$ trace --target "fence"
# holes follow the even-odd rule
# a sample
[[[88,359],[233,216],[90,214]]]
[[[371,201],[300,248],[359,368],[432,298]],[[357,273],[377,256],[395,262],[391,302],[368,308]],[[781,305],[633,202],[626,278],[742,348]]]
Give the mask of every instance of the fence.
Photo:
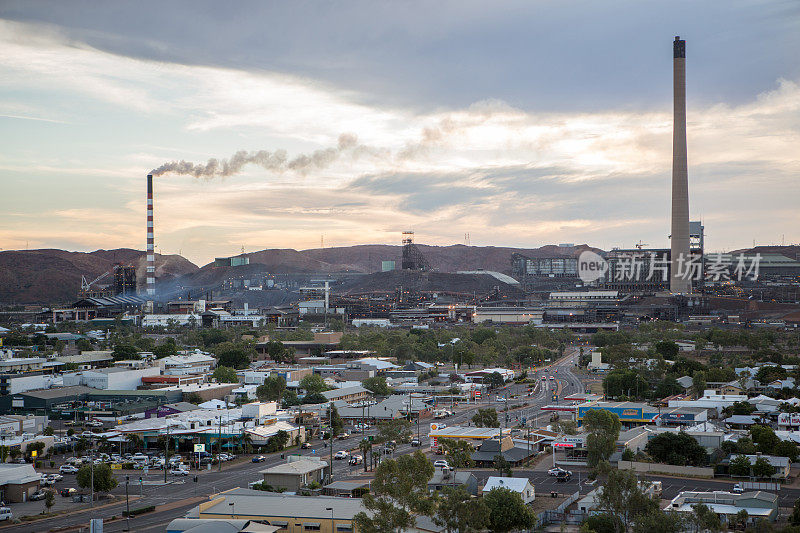
[[[577,521],[575,519],[572,515],[566,513],[566,508],[580,498],[580,492],[578,491],[568,497],[557,507],[555,509],[543,511],[537,514],[537,525],[545,525],[553,523],[565,522],[569,524],[582,523],[582,518]]]
[[[617,468],[625,470],[633,470],[639,473],[658,473],[672,475],[686,476],[706,478],[714,478],[714,469],[709,467],[699,467],[679,466],[657,463],[649,463],[619,460]]]

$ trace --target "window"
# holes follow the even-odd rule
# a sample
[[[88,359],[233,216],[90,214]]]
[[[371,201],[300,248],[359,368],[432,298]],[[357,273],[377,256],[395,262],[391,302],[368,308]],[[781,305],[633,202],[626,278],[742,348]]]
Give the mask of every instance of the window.
[[[320,531],[321,527],[320,523],[305,523],[303,526],[304,531]]]
[[[353,531],[353,526],[351,525],[346,525],[340,524],[336,526],[336,529],[337,533],[352,533]]]

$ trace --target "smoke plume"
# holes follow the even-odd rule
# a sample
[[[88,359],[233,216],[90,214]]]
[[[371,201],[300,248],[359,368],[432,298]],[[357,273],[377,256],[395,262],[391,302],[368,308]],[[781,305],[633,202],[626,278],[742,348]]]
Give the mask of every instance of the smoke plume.
[[[277,172],[294,171],[302,174],[314,169],[322,169],[329,166],[346,152],[356,158],[368,155],[380,155],[380,150],[359,144],[356,134],[343,134],[339,136],[337,146],[329,148],[317,150],[309,154],[301,154],[289,160],[284,150],[277,150],[273,152],[262,150],[254,152],[238,151],[228,159],[219,160],[215,158],[209,159],[205,164],[188,162],[184,160],[168,162],[154,169],[150,173],[155,176],[166,174],[191,175],[197,178],[204,178],[227,177],[241,172],[242,168],[247,165],[257,165],[265,169]]]

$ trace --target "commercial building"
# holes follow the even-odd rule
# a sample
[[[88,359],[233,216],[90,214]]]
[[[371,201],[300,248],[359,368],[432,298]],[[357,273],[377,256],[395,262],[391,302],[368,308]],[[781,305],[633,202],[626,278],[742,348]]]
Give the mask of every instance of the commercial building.
[[[188,354],[171,356],[161,359],[159,363],[162,369],[162,374],[167,375],[206,374],[215,368],[217,362],[216,358],[206,353],[197,352]]]
[[[472,321],[477,324],[486,323],[517,325],[535,324],[538,325],[542,324],[544,319],[544,310],[540,307],[513,307],[509,306],[495,307],[485,307],[476,307],[472,316]]]
[[[0,466],[0,500],[6,502],[25,502],[32,493],[38,490],[41,477],[30,464],[10,464],[2,463]]]
[[[349,403],[353,403],[365,400],[371,396],[371,392],[367,389],[360,385],[356,386],[352,386],[343,388],[339,388],[322,392],[322,395],[329,401],[342,400]]]
[[[686,491],[678,494],[664,510],[685,513],[694,513],[693,506],[699,504],[703,504],[720,517],[723,524],[728,523],[742,510],[747,511],[748,523],[753,523],[761,519],[765,519],[774,522],[778,515],[778,495],[773,493],[758,491],[735,494],[723,491],[705,492],[694,492]]]
[[[66,374],[62,377],[64,386],[75,386],[82,385],[96,389],[107,390],[137,390],[142,384],[142,378],[147,377],[151,377],[160,375],[160,369],[157,367],[151,367],[139,369],[130,369],[114,367],[94,370],[86,370],[72,374]]]
[[[221,493],[209,501],[198,505],[195,514],[201,519],[218,518],[234,518],[254,520],[281,528],[287,533],[307,533],[311,531],[322,533],[354,533],[354,516],[360,512],[368,512],[360,499],[320,496],[312,498],[238,488]]]
[[[259,471],[263,476],[263,483],[277,489],[284,489],[291,492],[295,492],[314,483],[321,485],[330,475],[330,468],[328,463],[317,457],[305,457],[288,454],[286,463]]]
[[[653,424],[660,414],[659,409],[642,403],[628,402],[593,402],[577,406],[577,420],[580,425],[587,412],[594,410],[605,410],[613,413],[617,415],[624,426],[640,425],[645,424]]]

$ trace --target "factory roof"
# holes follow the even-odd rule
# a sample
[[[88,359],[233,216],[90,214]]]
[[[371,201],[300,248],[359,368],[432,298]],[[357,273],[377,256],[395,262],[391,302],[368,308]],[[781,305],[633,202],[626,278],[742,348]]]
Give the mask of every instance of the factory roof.
[[[510,430],[502,430],[499,428],[482,428],[476,427],[450,426],[445,428],[430,430],[429,437],[476,439],[490,439],[497,436],[501,433],[508,434]]]
[[[349,387],[330,390],[322,392],[322,394],[328,401],[333,400],[355,394],[366,393],[370,393],[370,391],[362,386],[358,385]]]
[[[144,303],[144,300],[135,296],[111,296],[107,297],[94,297],[81,299],[73,304],[74,307],[84,307],[88,306],[107,307],[111,307],[119,305],[139,305]]]
[[[19,394],[42,399],[54,399],[71,396],[76,396],[93,392],[96,390],[85,386],[70,386],[68,387],[64,387],[47,389],[33,390],[20,393]]]

